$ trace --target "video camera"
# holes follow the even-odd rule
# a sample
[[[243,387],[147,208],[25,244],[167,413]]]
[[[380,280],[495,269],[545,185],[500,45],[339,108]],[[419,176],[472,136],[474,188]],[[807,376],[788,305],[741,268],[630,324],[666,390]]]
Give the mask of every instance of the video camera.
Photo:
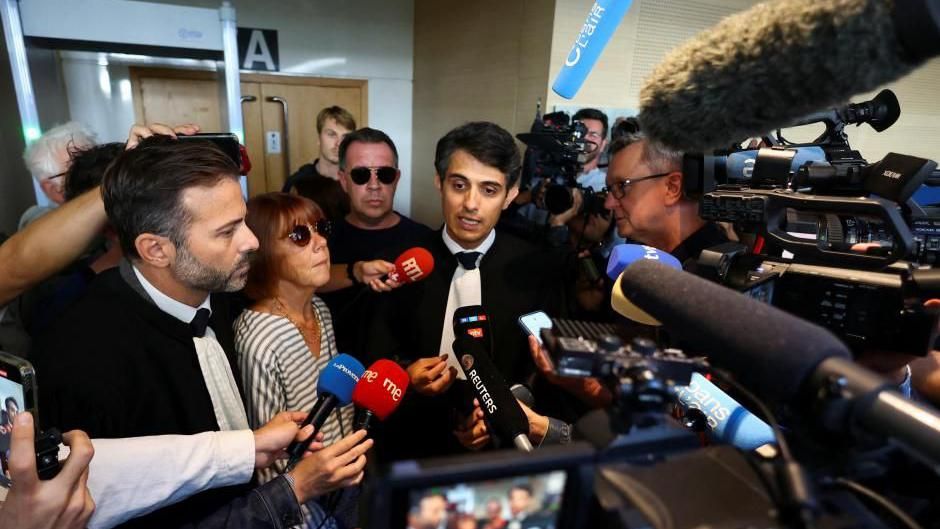
[[[875,349],[922,355],[933,345],[935,316],[922,306],[927,296],[932,295],[936,272],[922,268],[937,262],[940,255],[940,216],[933,216],[910,197],[924,184],[933,184],[937,162],[894,152],[871,164],[849,147],[845,125],[867,123],[880,132],[894,124],[901,110],[892,91],[884,90],[871,100],[811,115],[795,124],[825,123],[826,131],[811,144],[794,144],[784,139],[780,131],[764,140],[771,147],[722,151],[706,155],[685,155],[683,172],[687,190],[701,195],[699,213],[704,220],[734,223],[737,232],[756,235],[764,246],[751,255],[744,245],[730,244],[703,251],[696,272],[831,329],[857,352]]]
[[[516,137],[526,145],[527,173],[523,176],[524,181],[546,181],[542,206],[551,213],[556,215],[568,210],[573,206],[573,189],[579,189],[583,198],[580,212],[586,214],[600,214],[605,212],[604,203],[605,195],[578,184],[577,179],[583,168],[582,156],[593,152],[599,147],[594,143],[585,139],[587,132],[586,126],[579,121],[572,122],[567,113],[563,112],[547,113],[541,120],[536,119],[529,133],[519,133]]]

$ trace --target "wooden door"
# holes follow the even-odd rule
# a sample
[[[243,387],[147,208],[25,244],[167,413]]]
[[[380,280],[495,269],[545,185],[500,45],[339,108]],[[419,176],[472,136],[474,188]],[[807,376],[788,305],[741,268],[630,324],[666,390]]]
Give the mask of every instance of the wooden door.
[[[319,151],[319,139],[316,128],[316,116],[325,107],[337,105],[346,109],[353,115],[359,127],[365,126],[364,89],[360,86],[318,86],[307,84],[265,82],[261,84],[261,93],[264,99],[262,115],[264,132],[276,131],[281,133],[282,142],[286,138],[286,149],[283,144],[281,153],[266,153],[266,165],[267,189],[272,190],[279,190],[288,176],[305,164],[310,163],[317,158]],[[285,131],[284,123],[284,104],[278,101],[286,102],[288,127]]]
[[[359,127],[367,125],[367,81],[258,74],[243,74],[241,84],[245,145],[252,163],[252,169],[248,177],[249,196],[280,190],[287,176],[317,157],[319,150],[316,116],[323,107],[337,105],[347,109],[355,118]],[[217,74],[213,72],[159,68],[133,68],[131,74],[136,120],[145,123],[159,122],[168,124],[197,123],[204,132],[223,131],[223,98]],[[281,153],[268,152],[266,137],[267,132],[278,132],[282,140]],[[268,98],[281,97],[287,104],[289,130],[285,131],[283,106]],[[287,149],[282,148],[286,137]]]

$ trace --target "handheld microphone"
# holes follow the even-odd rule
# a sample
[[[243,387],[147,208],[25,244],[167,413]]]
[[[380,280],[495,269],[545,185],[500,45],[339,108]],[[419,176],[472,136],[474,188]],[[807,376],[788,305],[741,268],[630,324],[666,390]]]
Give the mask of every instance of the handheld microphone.
[[[727,18],[672,51],[645,81],[640,93],[640,123],[650,138],[676,150],[705,152],[796,123],[802,117],[823,108],[832,108],[855,94],[864,93],[904,76],[930,57],[940,54],[940,4],[935,0],[845,0],[824,3],[816,0],[792,0],[785,2],[766,2]],[[814,83],[807,75],[827,81]]]
[[[681,263],[672,255],[650,246],[633,244],[622,244],[614,247],[608,260],[607,273],[608,277],[615,280],[611,297],[611,306],[615,312],[632,321],[646,325],[659,326],[660,322],[640,309],[622,294],[620,283],[620,275],[626,267],[639,260],[649,260],[658,261],[676,269],[682,269]]]
[[[364,371],[363,365],[353,357],[347,354],[339,354],[328,363],[319,374],[317,386],[318,399],[308,415],[301,425],[301,429],[311,423],[314,427],[314,434],[321,429],[330,414],[335,408],[347,405],[351,402],[353,392]],[[312,435],[302,442],[294,441],[287,448],[288,459],[287,470],[291,469],[298,463],[316,435]]]
[[[552,86],[552,90],[560,96],[571,100],[579,90],[626,13],[632,4],[632,0],[596,0],[591,9],[565,61]]]
[[[409,377],[406,371],[393,361],[385,359],[380,359],[372,364],[363,374],[352,393],[352,401],[357,407],[354,423],[354,430],[364,429],[369,430],[376,420],[383,421],[398,408],[405,396],[409,383]]]
[[[403,252],[395,261],[395,270],[388,274],[388,278],[402,284],[413,283],[424,279],[434,270],[434,260],[432,255],[427,249],[420,247],[413,247]]]
[[[763,420],[754,415],[705,377],[698,373],[693,373],[689,385],[678,388],[678,399],[683,409],[697,409],[702,411],[705,416],[711,436],[715,440],[732,445],[743,450],[752,450],[764,445],[777,443],[772,430]]]
[[[488,326],[488,317],[481,306],[467,306],[456,309],[454,316],[454,339],[453,350],[459,361],[474,396],[479,402],[489,425],[502,440],[511,440],[519,450],[531,452],[533,448],[527,436],[529,430],[528,419],[513,395],[504,379],[490,359],[491,343],[492,339]]]

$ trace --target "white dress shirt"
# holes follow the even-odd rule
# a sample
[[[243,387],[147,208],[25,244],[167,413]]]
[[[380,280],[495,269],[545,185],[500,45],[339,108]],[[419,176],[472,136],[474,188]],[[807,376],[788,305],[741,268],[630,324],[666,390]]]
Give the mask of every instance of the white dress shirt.
[[[219,427],[223,431],[248,429],[247,416],[227,357],[210,326],[206,328],[205,336],[193,338],[201,371],[208,390]],[[137,268],[133,267],[134,272],[144,290],[161,310],[181,321],[188,324],[192,321],[199,309],[205,308],[211,312],[211,304],[209,295],[199,307],[193,307],[169,297],[152,285]]]
[[[455,255],[462,252],[477,252],[481,254],[477,262],[477,267],[470,271],[458,264],[451,281],[446,308],[444,316],[441,342],[439,351],[441,355],[448,355],[447,364],[455,368],[459,379],[467,379],[453,350],[453,342],[455,338],[453,330],[453,315],[458,308],[465,306],[482,305],[481,292],[481,277],[479,265],[483,257],[492,246],[496,237],[496,230],[491,230],[489,234],[480,245],[472,249],[465,249],[450,237],[446,228],[442,230],[443,242],[450,252]]]

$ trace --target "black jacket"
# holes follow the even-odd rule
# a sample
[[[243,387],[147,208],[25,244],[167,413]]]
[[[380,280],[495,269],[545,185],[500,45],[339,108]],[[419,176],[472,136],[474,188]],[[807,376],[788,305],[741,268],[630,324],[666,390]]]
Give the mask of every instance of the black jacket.
[[[555,255],[510,235],[498,231],[494,244],[480,261],[482,305],[489,315],[494,341],[493,361],[508,383],[529,383],[535,369],[528,347],[527,336],[518,323],[519,316],[541,309],[553,316],[561,315],[564,305],[561,260]],[[405,367],[417,359],[438,356],[450,286],[458,262],[443,243],[441,231],[437,229],[423,246],[433,254],[435,270],[423,281],[401,287],[391,293],[374,295],[374,310],[363,337],[362,354],[368,359],[391,358]],[[377,434],[377,447],[381,461],[442,455],[464,451],[453,435],[453,396],[425,397],[411,390],[399,410],[388,419]]]

